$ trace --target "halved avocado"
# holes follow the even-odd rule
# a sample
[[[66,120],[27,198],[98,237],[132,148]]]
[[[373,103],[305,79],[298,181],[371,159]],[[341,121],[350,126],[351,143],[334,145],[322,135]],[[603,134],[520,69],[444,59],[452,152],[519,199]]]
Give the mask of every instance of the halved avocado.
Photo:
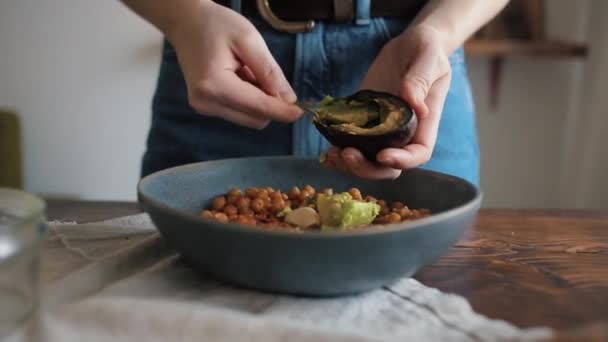
[[[352,147],[360,150],[365,157],[372,161],[376,161],[376,154],[384,148],[393,147],[398,148],[406,146],[412,138],[417,127],[417,119],[413,110],[400,98],[388,93],[366,90],[362,90],[352,95],[340,98],[326,97],[320,102],[313,117],[313,121],[318,130],[330,143],[340,148]]]

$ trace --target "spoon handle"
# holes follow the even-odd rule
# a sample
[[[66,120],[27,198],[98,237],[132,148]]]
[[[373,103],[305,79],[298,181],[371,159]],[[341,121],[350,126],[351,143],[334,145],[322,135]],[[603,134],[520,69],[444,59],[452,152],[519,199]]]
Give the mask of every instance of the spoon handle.
[[[311,106],[307,105],[300,101],[296,101],[296,103],[295,104],[301,108],[306,111],[311,112],[315,114],[317,114],[317,113],[316,109],[312,108]]]

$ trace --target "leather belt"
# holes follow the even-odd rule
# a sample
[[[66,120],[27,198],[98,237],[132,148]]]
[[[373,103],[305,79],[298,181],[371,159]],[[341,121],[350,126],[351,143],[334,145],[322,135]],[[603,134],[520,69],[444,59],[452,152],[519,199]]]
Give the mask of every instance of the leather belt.
[[[241,10],[244,14],[251,13],[257,13],[274,28],[280,31],[291,32],[303,32],[312,30],[315,21],[349,22],[355,19],[355,0],[241,0]],[[413,18],[428,0],[371,0],[370,17],[400,17]],[[230,8],[232,0],[214,0],[215,2]]]

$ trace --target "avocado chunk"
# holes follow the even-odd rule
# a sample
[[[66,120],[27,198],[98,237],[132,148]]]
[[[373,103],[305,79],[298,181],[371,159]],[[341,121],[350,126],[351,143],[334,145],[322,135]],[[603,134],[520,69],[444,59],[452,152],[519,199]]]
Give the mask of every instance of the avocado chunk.
[[[317,209],[320,216],[322,229],[345,229],[371,224],[380,211],[380,206],[375,203],[356,200],[347,192],[331,195],[317,194]]]

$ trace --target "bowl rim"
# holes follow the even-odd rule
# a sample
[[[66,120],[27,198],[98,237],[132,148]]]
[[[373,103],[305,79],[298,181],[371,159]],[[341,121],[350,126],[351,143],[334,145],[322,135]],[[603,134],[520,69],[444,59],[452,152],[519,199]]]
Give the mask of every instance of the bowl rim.
[[[287,156],[261,156],[259,157],[252,157],[230,158],[198,162],[181,165],[165,169],[149,174],[138,181],[137,188],[138,201],[146,213],[151,214],[145,209],[147,205],[156,206],[192,222],[208,224],[239,233],[304,238],[341,238],[394,233],[405,230],[418,229],[445,220],[449,217],[456,216],[471,210],[478,211],[483,199],[483,193],[481,189],[465,179],[455,176],[431,170],[415,168],[419,171],[443,176],[463,182],[475,192],[475,197],[470,201],[464,204],[437,214],[411,221],[384,225],[373,229],[362,229],[342,231],[308,231],[297,233],[279,229],[273,230],[250,227],[231,222],[219,223],[215,220],[205,218],[165,204],[144,193],[143,188],[156,178],[166,174],[181,170],[217,164],[223,164],[237,161],[250,160],[283,160],[318,161],[314,158]]]

